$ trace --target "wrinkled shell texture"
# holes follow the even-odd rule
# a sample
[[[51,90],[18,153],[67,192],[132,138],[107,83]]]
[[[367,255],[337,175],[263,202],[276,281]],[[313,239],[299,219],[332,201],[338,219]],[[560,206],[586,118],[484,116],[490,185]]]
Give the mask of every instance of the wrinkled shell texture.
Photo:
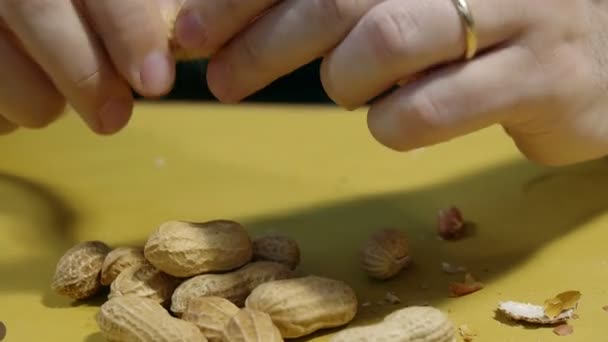
[[[222,342],[223,336],[223,329],[231,318],[239,312],[239,308],[231,302],[226,299],[219,297],[199,297],[193,299],[187,303],[186,309],[183,313],[181,318],[196,325],[210,342]]]
[[[168,312],[159,304],[153,300],[132,295],[111,298],[102,305],[96,319],[98,325],[103,336],[110,342],[173,342],[177,341],[188,342],[206,342],[207,340],[195,325],[170,316]]]
[[[168,301],[178,284],[178,280],[164,273],[148,263],[144,263],[139,265],[134,265],[120,273],[114,282],[111,284],[109,298],[130,294],[151,299],[159,303],[164,303]]]
[[[382,322],[372,325],[347,329],[339,332],[330,339],[331,342],[365,342],[369,341],[380,342],[451,342],[456,341],[456,330],[454,326],[447,316],[439,310],[431,307],[423,306],[413,306],[398,310],[386,316]]]
[[[287,265],[292,269],[296,268],[300,261],[300,250],[296,241],[288,237],[276,235],[269,235],[267,236],[259,237],[253,241],[253,250],[254,260],[264,260],[280,262]]]
[[[254,288],[263,283],[274,280],[280,279],[284,279],[292,277],[292,272],[286,265],[274,262],[262,261],[250,263],[236,271],[222,274],[206,274],[194,277],[183,282],[175,291],[172,296],[171,311],[178,315],[184,311],[188,303],[192,298],[207,296],[215,296],[227,299],[236,305],[240,307],[244,306],[244,301]]]
[[[142,248],[128,247],[120,247],[111,251],[106,257],[103,263],[101,273],[101,285],[110,285],[122,271],[131,266],[141,264],[146,262],[144,257]]]
[[[284,338],[294,338],[308,335],[320,329],[342,326],[351,321],[356,315],[358,302],[354,290],[343,282],[317,276],[304,277],[267,282],[254,289],[246,301],[246,307],[252,309],[268,313]]]
[[[77,299],[85,299],[97,293],[101,287],[100,279],[100,275],[103,262],[110,249],[107,245],[102,242],[96,241],[87,241],[78,244],[67,250],[59,260],[57,264],[51,287],[55,293]]]
[[[409,262],[410,258],[407,237],[403,232],[395,229],[383,229],[373,234],[364,245],[360,252],[360,261],[362,269],[372,278],[383,279],[391,278],[398,274]]]
[[[281,342],[283,339],[279,331],[272,321],[269,315],[265,313],[245,308],[241,310],[229,320],[224,330],[224,340],[231,342]]]
[[[189,277],[209,272],[215,272],[232,270],[244,265],[252,259],[252,242],[245,228],[237,222],[225,220],[215,220],[202,223],[192,223],[180,221],[172,221],[162,224],[149,238],[144,249],[145,256],[154,266],[168,274],[178,277]]]

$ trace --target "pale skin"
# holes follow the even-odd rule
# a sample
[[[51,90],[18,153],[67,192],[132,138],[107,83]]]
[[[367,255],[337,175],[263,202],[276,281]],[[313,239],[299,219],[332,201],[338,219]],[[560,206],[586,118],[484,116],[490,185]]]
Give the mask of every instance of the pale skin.
[[[477,23],[479,52],[472,60],[464,61],[465,41],[461,20],[451,0],[408,1],[404,0],[186,0],[174,30],[180,45],[210,59],[207,76],[210,89],[223,102],[236,103],[279,78],[316,59],[322,58],[321,77],[325,91],[335,103],[348,110],[360,108],[382,93],[386,95],[372,102],[368,114],[368,128],[376,140],[394,150],[405,151],[440,143],[499,123],[526,157],[544,165],[563,165],[599,158],[608,152],[608,1],[598,0],[507,1],[467,0]],[[68,102],[96,134],[113,134],[128,124],[133,104],[130,87],[149,98],[169,92],[175,78],[174,61],[168,56],[167,27],[161,19],[160,6],[183,0],[1,0],[0,5],[0,123],[0,130],[8,132],[18,127],[43,127],[53,121]]]

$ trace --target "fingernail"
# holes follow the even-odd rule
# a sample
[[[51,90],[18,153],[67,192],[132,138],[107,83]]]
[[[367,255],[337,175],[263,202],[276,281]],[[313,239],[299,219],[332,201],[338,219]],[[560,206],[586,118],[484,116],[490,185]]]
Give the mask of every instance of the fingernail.
[[[206,34],[201,16],[196,10],[189,10],[179,17],[176,23],[175,30],[175,38],[180,46],[187,49],[191,49],[200,48],[203,44],[206,38]]]
[[[99,113],[101,124],[101,134],[112,134],[123,128],[128,122],[131,116],[133,105],[132,100],[122,99],[114,99],[107,101]]]
[[[143,89],[146,93],[141,95],[150,96],[160,96],[165,94],[169,90],[171,85],[172,69],[171,61],[167,55],[161,52],[153,52],[147,56],[144,60],[140,70],[140,78]]]
[[[233,96],[231,87],[232,81],[233,83],[231,72],[227,62],[221,60],[211,60],[208,65],[207,76],[207,81],[209,89],[214,96],[219,100],[225,103],[234,102],[238,101]]]

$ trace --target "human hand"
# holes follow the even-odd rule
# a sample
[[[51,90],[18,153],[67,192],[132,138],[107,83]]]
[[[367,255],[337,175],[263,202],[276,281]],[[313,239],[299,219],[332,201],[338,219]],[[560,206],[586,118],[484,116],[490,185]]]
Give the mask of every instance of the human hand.
[[[61,115],[67,102],[78,112],[91,129],[99,134],[112,134],[124,127],[130,118],[133,104],[132,88],[145,97],[158,97],[169,91],[174,81],[174,65],[168,41],[170,26],[163,15],[177,10],[184,0],[103,0],[1,0],[0,5],[0,132],[9,132],[20,126],[33,128],[44,127]]]
[[[297,0],[281,2],[267,11],[273,0],[250,0],[245,7],[266,12],[222,47],[219,43],[226,40],[218,30],[225,29],[210,14],[203,17],[204,34],[196,34],[190,17],[187,25],[177,24],[177,34],[192,47],[215,52],[208,66],[208,84],[213,93],[223,102],[237,102],[282,76],[322,56],[321,78],[326,92],[338,104],[348,109],[359,108],[390,89],[388,94],[373,102],[368,114],[368,126],[373,136],[381,143],[395,150],[404,151],[435,144],[496,124],[502,125],[520,150],[530,159],[546,165],[560,165],[600,157],[608,152],[608,55],[608,4],[593,0],[555,0],[550,3],[519,0],[468,0],[476,25],[479,53],[468,62],[462,59],[466,47],[463,22],[451,0],[414,1],[392,0]],[[242,9],[233,25],[226,32],[239,32],[255,16]],[[215,1],[194,0],[200,8],[218,7]],[[410,80],[396,89],[391,90],[400,80]]]

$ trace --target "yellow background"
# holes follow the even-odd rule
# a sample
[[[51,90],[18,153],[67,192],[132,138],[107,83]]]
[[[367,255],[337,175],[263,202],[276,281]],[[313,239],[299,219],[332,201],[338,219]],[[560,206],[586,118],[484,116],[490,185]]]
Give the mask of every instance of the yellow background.
[[[140,104],[128,129],[112,138],[93,136],[73,114],[45,130],[20,132],[0,139],[0,320],[7,325],[7,341],[103,341],[93,318],[101,300],[76,304],[49,291],[55,264],[63,252],[77,241],[99,239],[115,246],[142,242],[157,225],[169,219],[200,220],[222,218],[239,220],[255,235],[272,230],[297,238],[302,248],[301,271],[345,280],[357,290],[361,303],[381,301],[387,291],[393,291],[407,304],[428,302],[448,312],[456,325],[465,323],[478,331],[477,341],[608,341],[608,314],[601,307],[608,304],[608,216],[608,163],[603,160],[560,169],[541,168],[524,160],[500,128],[493,128],[441,145],[408,153],[391,152],[374,141],[367,131],[365,111],[347,112],[326,107],[238,106]],[[548,328],[513,326],[494,315],[500,300],[518,300],[538,303],[564,290],[581,290],[580,319],[573,321],[574,335],[559,338]],[[405,229],[410,238],[413,265],[397,278],[385,282],[371,281],[358,269],[356,251],[370,230],[390,226]],[[458,242],[443,242],[435,238],[436,211],[453,204],[459,206],[467,218],[478,225],[473,236]],[[441,273],[440,261],[467,266],[486,286],[483,290],[462,298],[448,298],[448,283],[463,277]],[[399,305],[373,305],[361,308],[353,325],[380,318]],[[325,340],[327,331],[314,335],[320,342]]]

